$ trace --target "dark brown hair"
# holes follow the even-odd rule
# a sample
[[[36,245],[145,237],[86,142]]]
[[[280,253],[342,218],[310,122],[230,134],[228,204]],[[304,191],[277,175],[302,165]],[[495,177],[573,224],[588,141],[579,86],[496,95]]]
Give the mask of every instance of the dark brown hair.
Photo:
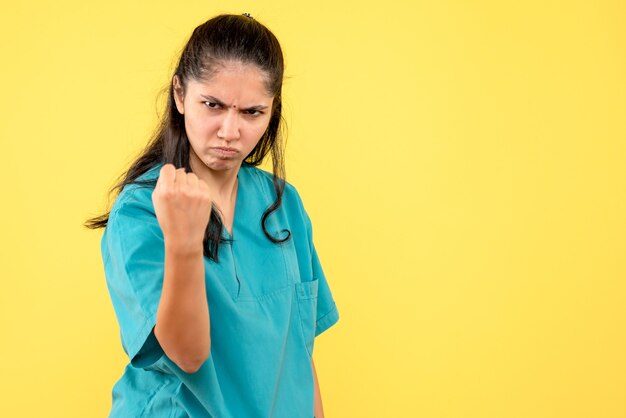
[[[273,182],[277,197],[273,204],[267,208],[260,220],[260,224],[266,236],[274,243],[282,243],[291,237],[290,231],[286,230],[287,236],[282,239],[275,238],[267,231],[265,223],[269,215],[280,207],[285,184],[282,132],[284,125],[282,114],[282,88],[284,68],[283,54],[278,40],[269,29],[256,20],[246,15],[235,15],[223,14],[212,18],[196,28],[184,48],[169,84],[167,105],[163,116],[147,146],[131,165],[129,169],[118,178],[119,182],[109,192],[119,194],[128,183],[151,187],[156,186],[156,180],[136,180],[143,174],[158,163],[171,163],[177,168],[184,167],[186,172],[192,172],[189,162],[190,145],[184,126],[184,116],[177,111],[174,100],[173,77],[178,76],[184,91],[189,80],[207,80],[225,63],[231,61],[254,65],[267,74],[266,88],[269,94],[274,97],[271,116],[267,129],[256,146],[242,163],[258,167],[267,154],[271,153],[273,168]],[[214,261],[218,261],[218,249],[221,239],[223,224],[215,206],[213,206],[203,242],[204,254]],[[110,210],[103,215],[89,219],[84,223],[85,227],[93,229],[106,227],[109,218]]]

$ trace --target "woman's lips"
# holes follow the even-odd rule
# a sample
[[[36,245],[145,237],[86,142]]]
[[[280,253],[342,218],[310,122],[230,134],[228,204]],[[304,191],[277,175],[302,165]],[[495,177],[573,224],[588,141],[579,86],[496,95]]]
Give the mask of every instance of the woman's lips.
[[[228,147],[212,147],[214,148],[210,148],[219,156],[223,156],[226,157],[235,155],[238,152],[237,149]]]

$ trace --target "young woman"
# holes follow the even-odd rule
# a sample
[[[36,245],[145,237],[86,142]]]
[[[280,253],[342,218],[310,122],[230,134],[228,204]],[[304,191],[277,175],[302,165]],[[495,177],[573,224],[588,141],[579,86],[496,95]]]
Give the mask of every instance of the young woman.
[[[90,228],[106,227],[100,244],[107,284],[121,332],[122,345],[130,360],[112,392],[113,402],[110,417],[128,417],[307,418],[324,416],[312,355],[315,337],[336,323],[340,317],[313,243],[311,222],[295,187],[284,180],[283,153],[281,147],[281,94],[283,74],[283,55],[275,35],[249,15],[219,15],[197,27],[186,45],[171,80],[166,113],[151,142],[113,189],[120,191],[109,213],[87,221]],[[272,158],[273,174],[257,168],[269,152]]]

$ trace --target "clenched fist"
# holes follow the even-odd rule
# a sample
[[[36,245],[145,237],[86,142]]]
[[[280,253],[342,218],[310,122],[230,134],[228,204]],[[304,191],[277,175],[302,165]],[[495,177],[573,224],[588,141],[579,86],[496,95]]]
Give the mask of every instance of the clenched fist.
[[[164,236],[165,244],[179,251],[194,251],[201,250],[206,228],[208,224],[211,212],[212,201],[208,185],[193,173],[186,173],[184,168],[176,169],[173,164],[166,164],[161,168],[158,180],[152,195],[152,199],[156,215]]]

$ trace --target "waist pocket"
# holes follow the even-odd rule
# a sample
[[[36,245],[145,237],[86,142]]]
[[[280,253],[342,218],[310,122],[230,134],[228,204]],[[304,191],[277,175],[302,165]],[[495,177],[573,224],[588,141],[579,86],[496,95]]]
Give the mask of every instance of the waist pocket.
[[[300,320],[300,328],[308,355],[312,356],[315,334],[318,291],[318,284],[319,282],[317,278],[313,278],[311,281],[299,282],[295,282],[296,298]]]

